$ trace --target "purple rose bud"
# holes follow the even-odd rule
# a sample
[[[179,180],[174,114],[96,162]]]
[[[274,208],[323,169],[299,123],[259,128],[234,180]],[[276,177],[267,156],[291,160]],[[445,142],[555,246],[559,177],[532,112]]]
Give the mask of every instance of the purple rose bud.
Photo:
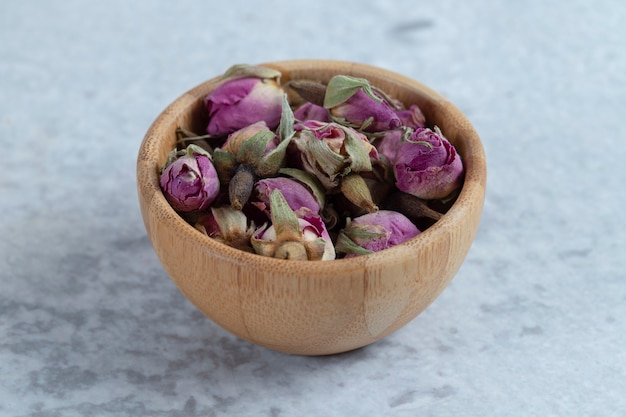
[[[401,121],[402,125],[414,129],[416,129],[425,127],[426,118],[425,117],[421,110],[417,105],[412,104],[409,109],[397,110],[396,113]]]
[[[230,134],[222,147],[214,150],[213,156],[216,168],[223,185],[228,185],[228,192],[231,206],[240,211],[248,200],[252,191],[256,178],[275,174],[282,165],[284,159],[280,154],[278,158],[273,158],[280,150],[279,138],[267,126],[265,121],[259,121],[236,131]]]
[[[396,185],[399,190],[423,199],[443,199],[461,186],[464,169],[461,159],[453,145],[446,139],[437,127],[434,131],[427,128],[417,129],[399,148],[393,167],[396,180]]]
[[[346,257],[351,257],[376,252],[402,243],[418,235],[420,231],[409,219],[402,214],[394,211],[384,210],[372,213],[369,213],[353,219],[340,233],[337,242],[336,251],[346,253]]]
[[[340,178],[347,175],[351,172],[363,172],[372,171],[372,161],[380,159],[377,150],[368,140],[365,135],[352,128],[335,123],[326,123],[312,120],[295,124],[294,128],[298,132],[294,139],[302,167],[306,171],[316,176],[326,189],[331,189],[338,186]]]
[[[284,93],[279,84],[273,79],[264,79],[252,77],[228,79],[205,97],[205,103],[209,116],[209,122],[206,130],[210,136],[223,136],[259,121],[265,121],[270,130],[276,128],[280,122],[282,107],[282,102]]]
[[[307,120],[315,120],[323,122],[330,122],[329,114],[327,109],[323,107],[310,102],[306,102],[299,107],[294,111],[294,116],[296,120],[303,122]]]
[[[294,126],[297,131],[306,130],[311,131],[317,139],[323,141],[338,155],[346,155],[344,143],[348,135],[359,140],[367,149],[368,155],[373,158],[377,158],[378,154],[375,147],[371,145],[365,135],[351,128],[335,123],[330,123],[314,120],[307,120]]]
[[[321,253],[314,258],[308,257],[304,259],[313,260],[333,260],[336,256],[335,249],[324,223],[319,216],[309,216],[311,217],[297,219],[302,236],[300,241],[290,241],[282,248],[294,250],[286,245],[294,245],[291,247],[295,247],[300,244],[312,244],[322,242]],[[254,235],[254,244],[259,245],[258,241],[262,241],[270,243],[277,242],[278,238],[275,226],[272,225],[265,229],[261,228]],[[259,250],[259,254],[266,255]],[[275,254],[274,257],[280,257]],[[280,250],[280,247],[275,250]]]
[[[188,212],[207,209],[219,193],[220,187],[218,176],[208,153],[195,145],[190,145],[183,151],[179,151],[176,158],[164,168],[160,178],[160,185],[167,200],[175,210],[182,212]]]
[[[290,207],[280,190],[274,190],[270,196],[271,226],[264,225],[255,231],[251,238],[251,244],[257,254],[282,259],[307,260],[331,260],[335,258],[335,249],[332,241],[321,217],[306,210],[298,217]]]
[[[396,113],[396,109],[380,94],[373,90],[368,80],[341,75],[332,78],[328,84],[324,101],[324,107],[329,109],[332,121],[368,132],[377,132],[395,129],[403,124]]]
[[[295,212],[303,207],[307,208],[313,213],[318,214],[321,209],[320,204],[310,190],[304,185],[298,181],[293,179],[282,177],[275,177],[273,178],[268,178],[257,181],[254,187],[253,196],[249,202],[254,205],[269,216],[270,214],[270,195],[275,190],[280,190],[291,209]]]

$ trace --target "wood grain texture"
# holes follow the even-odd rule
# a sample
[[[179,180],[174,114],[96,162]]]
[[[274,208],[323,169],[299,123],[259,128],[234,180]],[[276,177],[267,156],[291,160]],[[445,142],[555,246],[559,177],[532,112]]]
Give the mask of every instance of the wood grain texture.
[[[283,82],[293,79],[311,79],[326,82],[337,73],[366,78],[406,104],[419,104],[428,120],[440,127],[462,156],[466,171],[463,188],[455,204],[436,224],[404,244],[370,255],[331,261],[290,261],[273,259],[239,251],[215,241],[191,227],[169,206],[159,187],[158,170],[174,145],[177,125],[202,133],[207,122],[202,100],[216,85],[216,77],[183,94],[162,112],[149,129],[140,147],[137,162],[137,181],[139,200],[145,227],[158,257],[175,284],[196,307],[216,323],[239,337],[265,347],[290,354],[313,355],[333,354],[361,347],[383,338],[412,320],[435,300],[459,269],[471,245],[478,227],[483,206],[486,180],[486,161],[481,141],[469,121],[455,106],[433,90],[409,78],[381,69],[361,64],[336,61],[298,60],[262,64],[281,70]]]

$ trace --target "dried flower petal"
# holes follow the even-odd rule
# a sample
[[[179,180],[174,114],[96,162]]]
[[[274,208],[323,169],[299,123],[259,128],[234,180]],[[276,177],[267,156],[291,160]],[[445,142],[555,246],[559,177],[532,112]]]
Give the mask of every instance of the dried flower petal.
[[[306,102],[295,110],[294,113],[295,119],[303,122],[309,120],[315,120],[323,122],[330,122],[329,113],[327,109],[323,107],[310,102]]]
[[[304,260],[330,260],[335,258],[335,252],[333,244],[324,224],[320,217],[309,212],[303,217],[297,217],[279,190],[274,190],[270,197],[270,207],[272,223],[268,228],[266,225],[258,229],[251,238],[251,243],[257,254],[283,259]]]
[[[419,106],[413,104],[407,109],[397,110],[396,112],[403,126],[413,129],[423,128],[425,125],[426,119]]]

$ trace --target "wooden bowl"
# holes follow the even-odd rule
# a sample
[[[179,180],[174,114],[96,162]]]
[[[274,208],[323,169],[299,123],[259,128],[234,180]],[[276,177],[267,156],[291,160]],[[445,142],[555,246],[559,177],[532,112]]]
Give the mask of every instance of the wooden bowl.
[[[159,187],[158,169],[175,145],[175,130],[179,126],[202,133],[208,120],[203,107],[203,98],[216,87],[216,78],[203,83],[180,96],[160,114],[149,129],[140,147],[137,163],[137,177],[139,200],[145,226],[157,256],[178,288],[196,307],[217,324],[241,338],[264,347],[289,354],[318,355],[338,353],[368,345],[390,334],[410,321],[430,305],[448,284],[460,267],[474,239],[483,207],[486,178],[486,161],[481,141],[471,124],[457,108],[439,94],[416,81],[389,71],[362,64],[319,60],[296,60],[261,64],[282,71],[282,82],[303,78],[327,81],[336,74],[363,77],[406,104],[418,104],[430,122],[439,126],[461,155],[467,172],[460,196],[447,213],[431,227],[406,243],[369,255],[330,261],[296,261],[268,258],[231,248],[200,233],[182,219],[167,202]]]

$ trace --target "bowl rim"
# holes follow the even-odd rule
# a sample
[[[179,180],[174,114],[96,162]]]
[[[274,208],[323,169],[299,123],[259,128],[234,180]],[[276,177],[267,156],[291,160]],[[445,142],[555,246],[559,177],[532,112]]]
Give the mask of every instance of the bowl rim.
[[[438,239],[469,213],[473,209],[473,204],[458,204],[463,201],[473,201],[478,195],[482,200],[479,207],[483,206],[486,181],[486,159],[482,143],[477,133],[465,115],[452,103],[439,93],[418,81],[386,69],[367,64],[335,60],[297,59],[256,64],[285,70],[318,71],[349,66],[351,72],[366,74],[374,74],[378,77],[391,77],[394,81],[414,89],[438,106],[444,106],[461,125],[465,143],[465,153],[461,155],[465,168],[465,175],[462,187],[456,201],[439,220],[415,237],[403,243],[381,251],[355,257],[337,259],[328,261],[286,260],[271,258],[243,251],[229,246],[201,233],[183,219],[168,203],[160,187],[158,171],[159,163],[156,150],[160,148],[161,137],[156,134],[160,127],[177,120],[205,95],[200,93],[211,85],[216,83],[219,75],[203,82],[190,89],[170,103],[157,117],[150,126],[140,145],[137,161],[137,185],[139,194],[149,195],[148,202],[151,212],[163,221],[170,222],[182,234],[181,238],[194,240],[213,256],[236,264],[263,270],[283,270],[306,271],[307,276],[327,276],[334,270],[348,271],[362,269],[366,266],[383,264],[391,259],[395,262],[404,257],[412,257],[432,241]],[[147,181],[140,180],[147,175]],[[147,149],[155,149],[151,154]]]

